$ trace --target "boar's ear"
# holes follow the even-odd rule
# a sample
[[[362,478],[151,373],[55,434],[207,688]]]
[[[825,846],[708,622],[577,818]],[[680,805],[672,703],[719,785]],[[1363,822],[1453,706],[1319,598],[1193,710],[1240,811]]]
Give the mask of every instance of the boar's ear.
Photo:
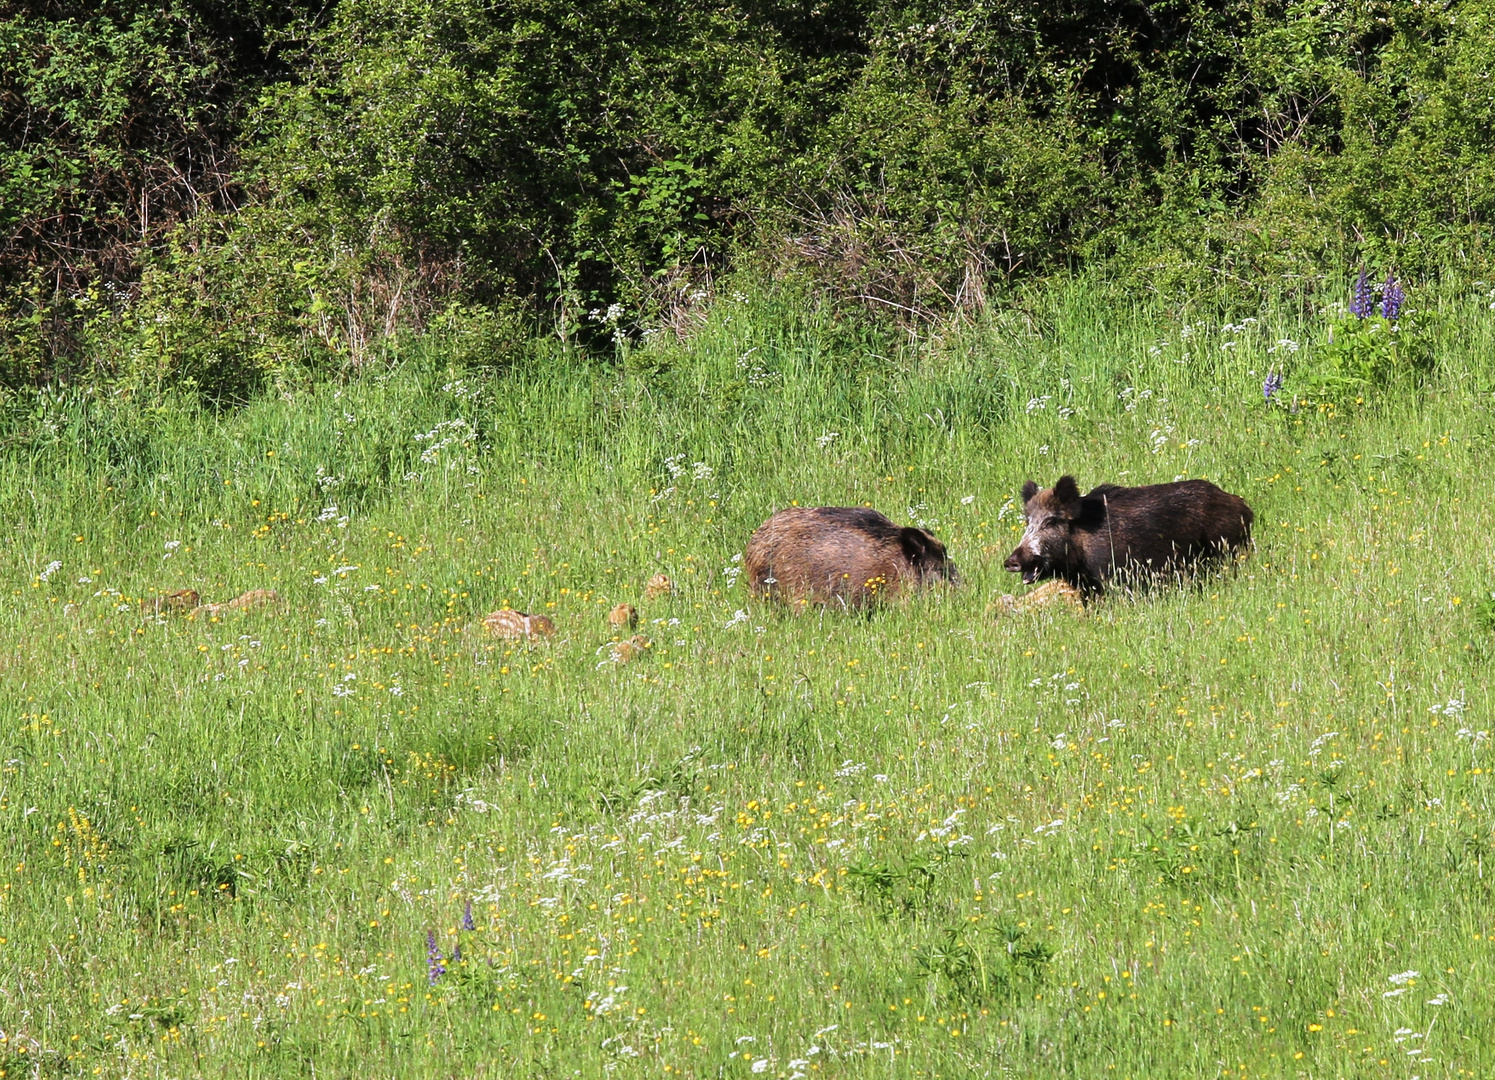
[[[1021,497],[1024,504],[1032,500],[1039,490],[1037,484],[1031,480],[1026,481],[1021,490]]]
[[[1053,488],[1053,496],[1056,502],[1063,508],[1071,512],[1071,516],[1078,513],[1080,498],[1080,494],[1075,479],[1069,475],[1063,475]]]
[[[924,530],[912,527],[906,527],[901,530],[900,538],[903,554],[912,564],[919,565],[931,556],[937,544],[932,535]]]

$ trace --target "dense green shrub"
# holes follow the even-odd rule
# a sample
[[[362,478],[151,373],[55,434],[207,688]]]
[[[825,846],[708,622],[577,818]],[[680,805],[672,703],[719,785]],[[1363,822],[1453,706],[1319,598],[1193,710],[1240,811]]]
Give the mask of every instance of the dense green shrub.
[[[179,226],[204,214],[231,213],[245,203],[237,172],[244,104],[263,85],[288,76],[292,69],[281,56],[281,32],[305,19],[299,0],[257,0],[229,5],[207,0],[118,0],[86,4],[65,1],[0,6],[0,356],[7,385],[68,377],[86,365],[103,313],[117,313],[135,301],[142,273],[152,253],[164,249]]]
[[[193,39],[190,19],[166,17],[149,5],[126,3],[99,5],[61,5],[34,16],[11,11],[0,22],[0,90],[5,104],[0,152],[0,227],[6,239],[0,269],[7,284],[14,284],[30,265],[47,268],[64,290],[86,280],[90,264],[116,279],[128,272],[139,232],[167,227],[199,204],[221,203],[232,169],[225,130],[212,131],[223,66],[208,42]]]
[[[345,0],[310,13],[290,3],[223,12],[204,4],[10,16],[4,23],[5,153],[4,378],[11,383],[86,372],[238,400],[265,382],[361,367],[457,304],[507,315],[477,363],[503,363],[517,300],[567,342],[607,342],[662,324],[684,332],[719,269],[750,256],[777,272],[807,277],[838,300],[908,321],[981,306],[995,282],[1086,262],[1158,291],[1222,289],[1255,298],[1367,258],[1413,276],[1486,265],[1494,136],[1492,0],[1295,3],[1171,0],[1143,8],[1093,0],[966,2],[840,0],[812,8],[777,0],[480,4],[464,0]],[[141,190],[169,196],[145,221]]]
[[[436,0],[360,0],[344,4],[311,46],[305,79],[277,87],[258,112],[251,173],[268,200],[311,204],[328,240],[361,243],[372,223],[386,222],[411,244],[452,265],[463,286],[478,293],[514,290],[554,306],[563,324],[578,325],[591,307],[616,300],[624,278],[638,301],[656,269],[721,255],[735,209],[755,203],[791,150],[830,112],[837,91],[861,59],[854,49],[795,37],[799,8],[607,0],[580,9],[560,0],[535,0],[495,6]],[[833,4],[821,24],[846,25],[849,43],[859,19],[853,4]]]

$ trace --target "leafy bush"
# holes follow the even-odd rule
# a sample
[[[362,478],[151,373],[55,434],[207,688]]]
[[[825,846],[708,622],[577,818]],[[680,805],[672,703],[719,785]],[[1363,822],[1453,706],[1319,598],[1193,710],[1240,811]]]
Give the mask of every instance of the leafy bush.
[[[775,0],[568,3],[536,0],[487,7],[460,0],[349,0],[314,9],[267,0],[230,13],[184,0],[162,14],[122,1],[0,21],[0,85],[7,91],[0,212],[12,242],[0,260],[0,351],[7,384],[99,377],[188,386],[214,401],[238,401],[262,385],[353,370],[391,354],[453,304],[551,322],[563,344],[615,344],[661,323],[688,332],[695,300],[728,265],[755,262],[810,281],[844,305],[911,322],[981,307],[994,284],[1087,263],[1156,292],[1309,293],[1323,269],[1365,257],[1419,280],[1446,266],[1468,273],[1487,265],[1495,118],[1485,79],[1495,60],[1495,0],[1465,0],[1443,8],[1391,1],[1279,7],[1187,0],[1120,8],[1100,0],[965,2],[838,0],[811,8]],[[1363,378],[1364,350],[1353,328],[1325,361],[1345,378]]]
[[[292,72],[280,53],[286,31],[319,10],[296,0],[259,0],[233,5],[187,0],[153,4],[132,0],[87,4],[66,1],[41,5],[9,5],[0,16],[0,325],[0,377],[12,386],[84,375],[102,311],[118,312],[135,302],[146,260],[165,249],[179,226],[204,214],[232,213],[244,204],[238,158],[245,104],[264,86]]]
[[[217,109],[226,66],[200,21],[178,8],[164,17],[153,6],[126,1],[99,5],[47,5],[45,17],[11,9],[0,22],[0,90],[6,103],[0,124],[0,229],[8,242],[0,250],[0,282],[13,287],[25,279],[28,266],[45,267],[55,287],[66,294],[100,273],[111,279],[128,278],[141,235],[157,236],[202,206],[224,205],[233,179],[228,127]]]

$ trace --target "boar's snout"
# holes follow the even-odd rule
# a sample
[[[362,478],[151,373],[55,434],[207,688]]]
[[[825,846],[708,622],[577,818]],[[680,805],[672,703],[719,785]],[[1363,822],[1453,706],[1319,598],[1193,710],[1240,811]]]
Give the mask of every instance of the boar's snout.
[[[943,557],[936,563],[919,568],[919,576],[922,584],[943,583],[951,587],[958,587],[962,584],[960,575],[955,563],[947,557]]]
[[[945,546],[927,530],[910,527],[901,531],[902,554],[923,585],[941,581],[956,587],[961,583],[955,563],[948,556]]]
[[[1031,584],[1037,580],[1041,571],[1041,563],[1022,547],[1018,547],[1004,562],[1004,570],[1009,572],[1020,573],[1025,584]]]

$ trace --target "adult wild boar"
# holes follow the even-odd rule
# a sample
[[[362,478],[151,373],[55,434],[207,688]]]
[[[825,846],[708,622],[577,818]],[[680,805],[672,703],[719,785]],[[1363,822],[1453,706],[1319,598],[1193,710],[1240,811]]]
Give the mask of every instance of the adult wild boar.
[[[745,568],[753,594],[805,604],[834,604],[856,608],[935,581],[958,582],[957,572],[942,543],[926,530],[899,526],[880,513],[867,508],[795,507],[776,512],[753,533],[745,553]]]
[[[1115,575],[1138,576],[1176,573],[1235,552],[1248,545],[1253,514],[1244,500],[1203,479],[1135,487],[1101,484],[1082,497],[1073,476],[1064,476],[1050,489],[1040,490],[1031,479],[1021,489],[1027,525],[1021,542],[1004,564],[1006,570],[1021,573],[1026,584],[1048,577],[1064,578],[1083,590],[1098,592]]]

